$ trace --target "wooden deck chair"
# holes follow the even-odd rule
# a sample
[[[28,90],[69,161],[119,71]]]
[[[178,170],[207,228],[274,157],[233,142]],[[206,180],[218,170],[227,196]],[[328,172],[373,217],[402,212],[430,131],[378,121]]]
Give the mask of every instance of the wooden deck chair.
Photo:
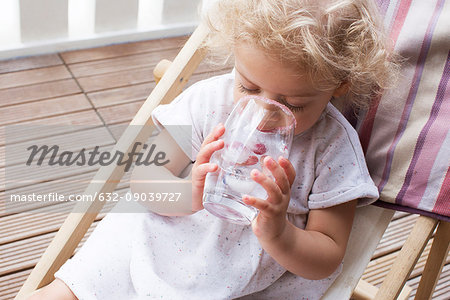
[[[354,299],[373,299],[376,294],[377,299],[396,299],[400,294],[411,269],[436,226],[439,222],[439,228],[436,234],[430,256],[431,261],[425,269],[423,278],[424,284],[419,285],[420,299],[426,294],[431,295],[440,269],[447,256],[449,240],[449,176],[447,172],[433,181],[436,185],[430,195],[435,199],[431,208],[420,206],[419,211],[431,215],[435,209],[442,217],[441,222],[431,217],[420,217],[391,272],[380,289],[363,282],[360,278],[394,213],[392,210],[372,205],[358,209],[356,215],[348,247],[344,261],[344,268],[342,273],[325,295],[323,299],[349,299],[355,290]],[[70,214],[17,295],[16,299],[23,299],[37,289],[53,281],[53,275],[71,255],[93,221],[104,202],[96,200],[91,203],[85,202],[80,204],[86,213],[80,213],[80,206]],[[132,121],[129,125],[142,125],[151,123],[151,111],[160,103],[166,103],[172,100],[181,90],[189,77],[202,59],[204,54],[197,48],[209,31],[201,24],[193,34],[175,59]],[[388,163],[392,164],[392,160],[385,159],[390,152],[382,153],[380,163],[380,152],[375,150],[380,137],[387,134],[378,128],[377,118],[385,115],[382,104],[389,95],[382,99],[376,110],[359,119],[359,130],[367,153],[369,168],[374,170],[375,180],[379,181],[386,177],[390,180],[390,176],[404,178],[403,166],[394,166],[391,172],[382,172]],[[393,20],[393,33],[401,36],[402,27],[398,23],[403,18],[403,24],[407,16],[424,16],[424,9],[419,5],[432,6],[431,15],[426,22],[436,25],[443,20],[437,12],[442,11],[445,4],[448,12],[449,1],[436,0],[421,4],[415,3],[416,7],[403,7],[407,1],[383,2],[387,20]],[[90,194],[112,191],[124,173],[124,166],[110,165],[99,170],[91,183],[85,191]],[[135,142],[144,142],[149,138],[149,133],[127,129],[113,149],[127,153]],[[381,200],[395,202],[404,184],[404,180],[395,185],[397,189],[382,189]],[[449,61],[447,53],[445,66],[434,70],[439,73],[437,86],[449,77]],[[409,151],[415,153],[417,138],[424,129],[418,129],[414,138],[407,138],[413,145],[406,143]],[[395,138],[397,132],[390,125],[386,128],[392,131],[393,140],[397,142],[390,150],[406,150],[403,148],[396,148],[399,144]],[[444,89],[445,112],[448,118],[449,92]],[[428,59],[411,63],[414,68],[423,66]],[[436,151],[448,158],[448,152],[438,150],[446,145],[441,143]],[[413,24],[411,28],[416,28],[415,19],[407,21]],[[429,101],[434,103],[438,97],[434,95]],[[414,124],[406,122],[406,128],[412,128]],[[400,297],[407,296],[407,288]],[[403,109],[404,103],[395,107]],[[405,169],[412,165],[410,159]],[[434,37],[426,43],[436,41]],[[407,258],[400,258],[405,253]],[[448,137],[448,122],[446,128]],[[369,131],[369,136],[363,135]]]
[[[97,214],[102,208],[105,203],[94,198],[94,202],[81,202],[67,218],[22,287],[15,299],[24,299],[34,291],[50,283],[54,278],[54,274],[60,267],[73,253],[81,240],[95,219]],[[203,53],[197,49],[208,33],[208,29],[200,25],[186,43],[173,62],[163,60],[154,69],[155,80],[159,82],[129,125],[147,125],[151,123],[151,112],[158,104],[170,102],[174,97],[180,93],[190,76],[203,58]],[[371,206],[360,210],[356,218],[354,227],[360,234],[352,234],[350,244],[359,245],[364,247],[355,247],[356,251],[349,249],[347,257],[360,257],[362,251],[364,255],[363,263],[359,263],[345,268],[346,273],[358,274],[350,284],[347,280],[342,287],[332,288],[328,299],[348,299],[355,287],[381,237],[395,212]],[[85,194],[90,194],[112,192],[124,173],[123,167],[114,165],[101,168],[94,177],[91,184],[86,189]],[[131,145],[139,141],[143,143],[149,138],[149,133],[139,133],[135,130],[129,131],[125,130],[113,151],[117,150],[129,153]],[[364,299],[365,295],[374,288],[368,284],[363,283],[354,296],[358,299]],[[366,232],[372,232],[368,236]],[[101,186],[97,183],[101,181]]]

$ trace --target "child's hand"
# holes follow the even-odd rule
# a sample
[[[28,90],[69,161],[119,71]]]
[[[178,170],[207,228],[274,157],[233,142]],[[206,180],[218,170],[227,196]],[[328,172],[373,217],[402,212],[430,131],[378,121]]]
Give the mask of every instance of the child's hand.
[[[192,169],[192,209],[194,212],[203,209],[202,201],[205,178],[208,172],[215,172],[219,166],[217,164],[209,162],[211,157],[214,152],[223,148],[224,144],[223,140],[218,139],[224,134],[225,130],[224,126],[220,122],[213,130],[205,139],[202,144]]]
[[[251,205],[260,211],[258,215],[252,223],[253,231],[260,241],[270,242],[280,236],[283,232],[287,223],[286,215],[290,199],[291,186],[295,178],[295,170],[288,159],[280,157],[277,162],[269,156],[264,159],[264,165],[272,174],[275,179],[275,181],[265,174],[257,170],[252,170],[251,175],[253,180],[262,185],[269,197],[265,200],[245,195],[242,200],[247,204]]]

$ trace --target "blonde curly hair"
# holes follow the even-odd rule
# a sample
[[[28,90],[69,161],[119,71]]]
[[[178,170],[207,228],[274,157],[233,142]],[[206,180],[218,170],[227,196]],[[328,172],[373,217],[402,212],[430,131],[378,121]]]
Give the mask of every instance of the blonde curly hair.
[[[266,54],[307,75],[316,88],[323,90],[335,89],[345,82],[349,87],[345,100],[356,108],[367,107],[374,96],[389,86],[395,78],[398,69],[387,42],[376,6],[369,0],[249,0],[219,0],[208,9],[203,19],[212,31],[204,46],[217,56],[231,57],[234,46],[239,42],[249,43],[263,50]]]

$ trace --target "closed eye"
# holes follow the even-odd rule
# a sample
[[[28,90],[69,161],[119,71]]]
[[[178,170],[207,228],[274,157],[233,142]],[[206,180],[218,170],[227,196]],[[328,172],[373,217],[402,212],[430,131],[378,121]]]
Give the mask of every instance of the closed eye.
[[[294,106],[288,103],[284,98],[281,98],[276,100],[284,105],[293,112],[297,112],[302,111],[304,110],[304,106]],[[261,92],[260,89],[250,89],[246,87],[241,83],[239,83],[238,86],[240,92],[246,94],[255,95],[260,93]]]
[[[240,83],[239,82],[238,87],[240,92],[247,94],[259,94],[260,92],[260,90],[258,89],[250,89],[246,87]]]
[[[282,99],[280,99],[279,102],[280,102],[293,112],[299,112],[304,110],[304,106],[294,106],[289,104],[286,100]]]

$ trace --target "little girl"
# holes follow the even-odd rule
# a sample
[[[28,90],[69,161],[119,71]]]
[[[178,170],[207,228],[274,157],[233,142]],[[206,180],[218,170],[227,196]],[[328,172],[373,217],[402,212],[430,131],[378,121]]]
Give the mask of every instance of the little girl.
[[[369,176],[356,132],[330,101],[339,98],[349,107],[368,107],[370,99],[384,89],[394,70],[378,24],[376,12],[370,2],[361,0],[258,0],[221,0],[208,11],[207,21],[213,33],[205,45],[216,52],[220,49],[233,54],[235,65],[234,72],[196,83],[171,103],[154,109],[153,118],[162,131],[155,142],[171,161],[164,167],[177,176],[192,160],[192,196],[181,199],[182,206],[172,210],[155,206],[145,213],[131,214],[110,213],[106,216],[80,251],[57,272],[55,281],[35,295],[36,299],[197,299],[319,299],[339,273],[351,228],[356,206],[370,203],[378,198],[378,192]],[[292,110],[297,122],[290,158],[265,157],[264,164],[275,180],[261,172],[253,171],[251,177],[267,191],[267,200],[246,196],[242,201],[260,210],[251,227],[232,224],[213,216],[203,209],[202,196],[206,173],[217,171],[217,165],[209,162],[211,155],[224,146],[221,137],[226,129],[222,124],[238,100],[245,95],[259,95],[279,102]],[[151,191],[150,185],[138,183],[159,170],[137,167],[133,173],[131,186],[132,192]],[[186,142],[181,125],[192,125],[192,141]]]

